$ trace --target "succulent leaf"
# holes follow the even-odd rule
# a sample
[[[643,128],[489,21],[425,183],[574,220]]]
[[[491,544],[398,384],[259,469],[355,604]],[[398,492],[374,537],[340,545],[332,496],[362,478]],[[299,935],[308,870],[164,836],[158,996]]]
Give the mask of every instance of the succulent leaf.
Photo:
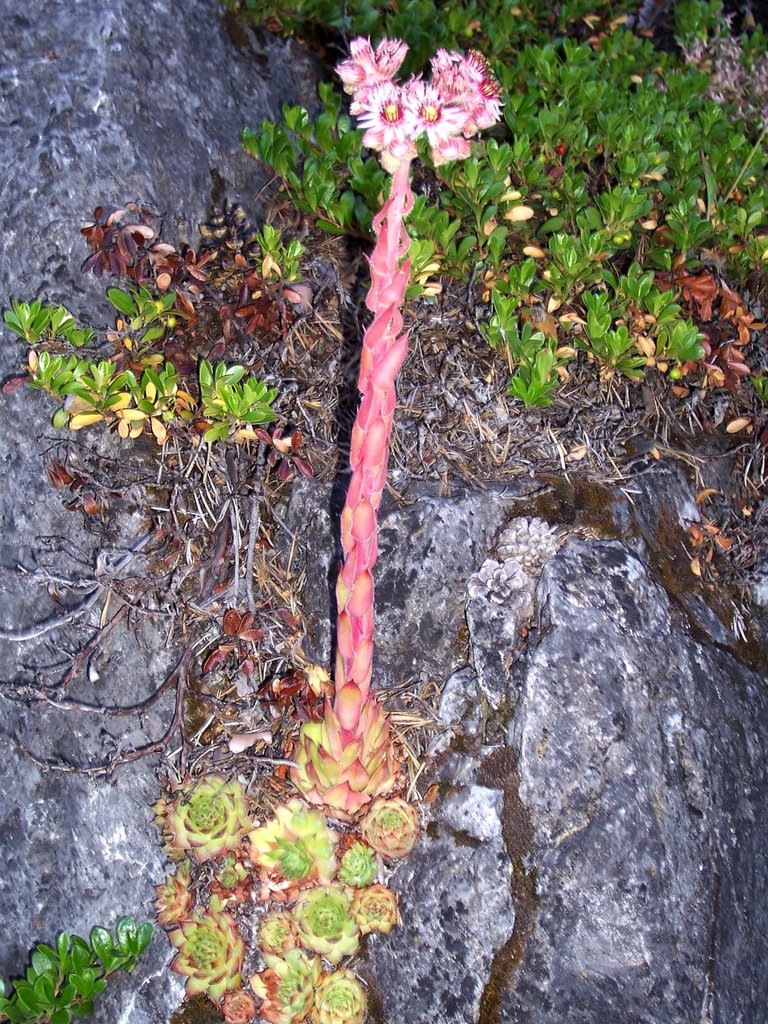
[[[302,944],[322,956],[335,966],[344,957],[354,954],[358,950],[360,932],[357,924],[351,915],[351,896],[341,885],[326,885],[302,891],[292,911],[293,916]]]
[[[212,1001],[219,1002],[227,991],[239,988],[241,984],[241,972],[245,950],[245,944],[231,915],[222,909],[214,896],[209,910],[196,910],[188,919],[181,921],[178,928],[168,933],[169,942],[179,951],[171,964],[171,969],[187,977],[186,990],[188,996],[207,994]]]
[[[400,923],[397,898],[394,892],[387,887],[380,884],[376,884],[367,888],[359,890],[354,895],[350,910],[352,916],[358,925],[363,935],[376,931],[387,934],[393,926]]]
[[[155,887],[157,898],[155,904],[157,911],[157,923],[164,927],[174,926],[188,916],[194,904],[194,895],[188,861],[178,865],[176,872],[168,875],[165,882]]]
[[[287,912],[273,911],[264,917],[259,927],[258,938],[258,944],[262,954],[283,955],[289,950],[297,947],[298,938],[292,917]]]
[[[277,808],[274,818],[265,825],[252,831],[248,836],[251,859],[263,869],[262,877],[268,892],[271,888],[273,898],[292,898],[299,887],[316,882],[323,884],[330,882],[336,874],[337,866],[335,850],[339,835],[329,828],[323,815],[296,797]],[[279,884],[282,879],[290,883],[287,887]],[[270,887],[270,879],[278,883],[276,887]]]
[[[401,858],[409,855],[418,839],[420,829],[416,808],[398,796],[387,799],[379,799],[374,802],[370,810],[361,823],[361,830],[364,838],[379,854],[388,859]]]
[[[242,989],[237,989],[226,992],[221,1005],[225,1024],[250,1024],[256,1017],[257,1009],[255,999]]]
[[[366,993],[357,977],[349,969],[341,968],[330,974],[325,976],[317,987],[314,1004],[311,1013],[311,1024],[362,1024],[366,1013],[367,1001]]]
[[[307,722],[302,727],[295,756],[299,768],[292,770],[292,779],[310,803],[326,807],[336,817],[349,822],[377,796],[389,791],[394,785],[399,767],[393,751],[389,719],[383,708],[373,698],[363,705],[359,720],[352,735],[346,734],[333,708],[327,702],[324,717],[320,722]]]
[[[345,885],[357,888],[364,888],[371,885],[375,880],[378,869],[375,854],[371,847],[361,842],[355,842],[343,855],[338,873],[338,881]]]
[[[188,784],[173,798],[161,798],[154,806],[156,823],[162,830],[169,852],[178,856],[180,851],[191,851],[200,863],[239,846],[241,838],[251,827],[244,792],[238,780],[227,782],[223,777],[215,775],[200,778]]]
[[[250,985],[262,1002],[259,1008],[259,1015],[270,1024],[291,1024],[304,1019],[312,1006],[315,991],[322,974],[322,963],[318,956],[309,957],[299,949],[291,949],[282,956],[265,954],[266,969],[250,978]]]

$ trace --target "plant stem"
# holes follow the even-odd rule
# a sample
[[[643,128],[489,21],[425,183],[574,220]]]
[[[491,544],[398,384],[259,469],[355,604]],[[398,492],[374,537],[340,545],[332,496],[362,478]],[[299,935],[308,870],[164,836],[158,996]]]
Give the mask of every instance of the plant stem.
[[[375,316],[364,335],[359,382],[361,401],[352,431],[350,460],[352,475],[341,520],[341,539],[345,559],[337,581],[337,655],[335,679],[336,694],[334,706],[345,739],[355,734],[363,707],[369,695],[372,670],[374,595],[372,571],[376,559],[378,513],[386,479],[389,442],[396,396],[394,382],[407,353],[408,332],[402,332],[403,322],[401,310],[408,282],[410,262],[407,258],[409,239],[402,222],[414,204],[409,178],[410,160],[402,160],[394,170],[390,196],[373,222],[377,242],[369,259],[372,285],[365,303]]]

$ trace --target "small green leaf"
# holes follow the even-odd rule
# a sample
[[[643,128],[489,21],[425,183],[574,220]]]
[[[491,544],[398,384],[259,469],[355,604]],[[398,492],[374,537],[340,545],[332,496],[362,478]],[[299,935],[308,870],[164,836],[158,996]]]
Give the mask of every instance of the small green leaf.
[[[137,933],[137,926],[134,920],[128,916],[124,916],[118,920],[115,931],[118,949],[122,952],[129,953],[133,951]]]
[[[62,1007],[54,1011],[51,1015],[50,1020],[50,1024],[71,1024],[72,1014],[70,1010]]]
[[[117,288],[113,287],[107,289],[107,296],[114,306],[121,312],[127,316],[134,316],[136,309],[133,297],[127,292]]]
[[[114,948],[114,943],[110,932],[105,927],[97,926],[91,930],[90,937],[90,944],[92,949],[102,962],[105,962],[105,958],[110,956]]]

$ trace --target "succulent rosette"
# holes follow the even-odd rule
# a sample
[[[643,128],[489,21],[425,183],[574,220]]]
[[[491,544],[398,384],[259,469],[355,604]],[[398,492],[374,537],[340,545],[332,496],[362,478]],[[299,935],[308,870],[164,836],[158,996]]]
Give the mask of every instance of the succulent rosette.
[[[174,873],[167,876],[165,882],[154,887],[157,897],[155,904],[157,911],[157,922],[163,927],[171,927],[177,924],[189,915],[194,904],[194,895],[188,861],[179,865]]]
[[[250,984],[253,990],[262,1001],[259,1010],[260,1017],[272,1024],[288,1024],[304,1020],[311,1008],[316,988],[322,975],[322,963],[318,956],[309,957],[299,949],[291,949],[282,956],[265,954],[266,969],[250,978]]]
[[[335,875],[337,868],[335,848],[340,836],[327,826],[324,816],[297,797],[278,807],[272,820],[248,834],[250,858],[263,869],[262,878],[268,885],[270,876],[277,881],[272,898],[293,898],[297,889],[312,882],[329,883]],[[287,887],[279,885],[281,879],[289,883]]]
[[[337,880],[345,885],[357,888],[364,888],[370,886],[375,880],[378,870],[375,853],[371,847],[359,841],[354,843],[346,850],[341,859]]]
[[[292,780],[310,803],[326,807],[339,819],[350,821],[377,796],[389,791],[394,785],[399,767],[393,751],[389,719],[381,705],[373,698],[362,705],[358,722],[351,736],[342,733],[341,724],[329,701],[326,705],[324,717],[320,722],[307,722],[302,727],[295,756],[298,767],[292,771]]]
[[[186,990],[188,996],[206,994],[214,1002],[219,1002],[228,990],[241,988],[241,972],[245,951],[245,944],[231,915],[220,908],[219,902],[214,896],[209,910],[198,909],[188,918],[180,922],[179,927],[168,933],[169,941],[178,951],[171,965],[172,970],[187,977]]]
[[[377,799],[360,824],[363,837],[373,848],[385,858],[390,859],[403,858],[410,854],[418,838],[420,830],[417,809],[398,796],[387,799]]]
[[[229,854],[224,859],[220,868],[215,872],[210,891],[220,899],[223,906],[241,903],[249,898],[253,887],[253,879],[243,862],[236,856]]]
[[[358,978],[349,969],[341,968],[330,974],[325,976],[317,987],[314,1004],[311,1013],[311,1024],[361,1024],[366,1014],[367,1000],[366,994]]]
[[[384,885],[377,884],[355,892],[350,909],[351,915],[358,925],[363,935],[375,931],[387,934],[393,926],[400,923],[397,897],[393,891]]]
[[[291,949],[296,948],[298,944],[298,935],[292,918],[288,912],[274,911],[266,915],[260,923],[258,933],[258,946],[263,954],[282,955]]]
[[[257,1012],[256,1002],[253,997],[242,989],[228,991],[225,995],[221,1005],[225,1024],[250,1024],[255,1020]]]
[[[202,863],[237,847],[242,836],[251,829],[244,792],[239,782],[235,780],[228,782],[221,776],[214,775],[200,778],[187,785],[172,798],[161,798],[154,806],[156,823],[162,830],[170,856],[178,856],[180,852],[189,851]]]
[[[344,957],[354,954],[358,950],[360,931],[350,912],[352,899],[344,887],[334,884],[305,890],[301,892],[292,910],[293,917],[302,944],[322,956],[335,966]]]

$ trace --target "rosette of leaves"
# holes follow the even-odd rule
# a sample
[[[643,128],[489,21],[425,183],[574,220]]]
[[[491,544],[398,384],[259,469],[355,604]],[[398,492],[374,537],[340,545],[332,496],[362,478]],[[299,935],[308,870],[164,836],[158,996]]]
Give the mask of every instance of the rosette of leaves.
[[[378,869],[375,853],[371,847],[359,841],[354,843],[347,849],[342,857],[337,877],[338,881],[345,885],[357,888],[364,888],[370,886],[375,880]]]
[[[154,806],[156,823],[162,830],[169,854],[178,856],[181,851],[190,851],[201,864],[239,846],[241,838],[251,828],[244,791],[238,780],[226,781],[222,776],[207,776],[188,783],[173,799],[161,798]]]
[[[360,930],[351,913],[352,897],[342,885],[333,884],[309,889],[301,892],[292,910],[293,918],[303,945],[321,955],[334,965],[339,963],[343,957],[352,955],[358,950]]]
[[[248,870],[241,860],[233,854],[229,854],[224,859],[220,868],[215,872],[210,891],[221,900],[223,906],[244,902],[249,898],[253,885],[253,880]]]
[[[398,796],[386,799],[382,798],[376,800],[360,824],[363,837],[377,852],[387,859],[403,858],[410,854],[418,838],[420,830],[417,809]]]
[[[172,927],[188,916],[194,904],[194,898],[189,863],[185,861],[178,866],[175,872],[167,876],[165,882],[154,887],[157,897],[155,904],[157,911],[157,923],[164,927]]]
[[[241,988],[241,972],[245,951],[245,944],[231,915],[222,909],[219,901],[213,896],[209,910],[198,909],[176,929],[168,933],[169,942],[178,950],[170,969],[187,977],[186,990],[188,996],[206,994],[214,1002],[219,1002],[227,991]]]
[[[393,748],[389,718],[380,704],[373,699],[365,702],[360,712],[360,717],[354,736],[343,738],[340,722],[329,702],[320,722],[307,722],[302,727],[295,756],[298,767],[292,770],[291,776],[294,783],[311,803],[328,807],[340,820],[351,821],[375,797],[391,790],[400,768]]]
[[[251,832],[248,837],[251,857],[267,874],[292,883],[284,893],[288,899],[295,888],[312,882],[329,883],[335,875],[337,866],[334,850],[339,838],[327,825],[324,816],[319,812],[310,808],[301,799],[295,798],[277,808],[274,818],[265,825]]]
[[[298,945],[298,937],[293,920],[289,913],[278,911],[273,911],[265,916],[261,921],[258,932],[258,945],[263,955],[283,955]]]
[[[341,968],[324,977],[317,988],[310,1018],[313,1024],[361,1024],[365,1017],[367,1005],[367,996],[358,978],[349,969]]]
[[[203,417],[209,424],[203,435],[203,440],[209,443],[214,441],[256,439],[254,426],[272,421],[276,417],[270,406],[276,395],[276,389],[267,387],[266,383],[250,378],[244,378],[245,370],[243,366],[228,366],[219,362],[214,368],[206,359],[200,363],[199,373],[200,393]]]
[[[221,1006],[225,1024],[250,1024],[255,1019],[257,1011],[256,1003],[253,997],[242,989],[235,989],[225,993]]]
[[[322,963],[318,956],[309,957],[299,949],[291,949],[282,956],[265,954],[264,958],[267,968],[249,979],[252,989],[262,1001],[259,1010],[260,1017],[271,1024],[291,1024],[306,1018],[314,999],[315,991],[322,975]]]
[[[400,923],[397,897],[393,891],[384,885],[377,884],[355,892],[351,905],[350,912],[363,935],[375,931],[387,934],[393,926]]]

